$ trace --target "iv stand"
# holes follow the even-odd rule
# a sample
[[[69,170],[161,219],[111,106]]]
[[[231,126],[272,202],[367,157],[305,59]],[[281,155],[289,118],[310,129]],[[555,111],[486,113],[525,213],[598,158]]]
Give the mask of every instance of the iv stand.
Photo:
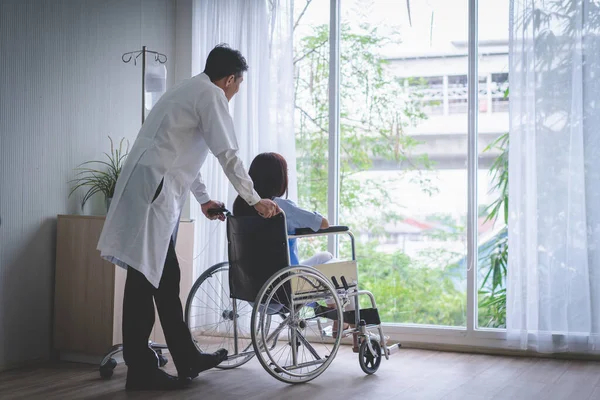
[[[161,64],[165,64],[167,60],[166,55],[148,50],[144,45],[141,50],[125,53],[122,56],[122,62],[129,63],[133,58],[135,66],[138,57],[143,54],[142,61],[142,124],[144,123],[145,117],[145,93],[146,53],[155,54],[155,60]],[[105,356],[101,362],[99,368],[101,377],[106,379],[112,377],[114,368],[117,366],[117,362],[113,357],[117,354],[123,351],[123,344],[115,344]],[[162,351],[168,349],[165,344],[160,344],[149,341],[148,345],[151,350],[155,353],[159,366],[164,366],[168,361],[166,357],[162,355]]]
[[[140,50],[124,53],[122,56],[122,62],[129,63],[133,58],[135,66],[137,64],[137,60],[142,54],[142,105],[141,103],[142,110],[142,114],[141,119],[143,125],[145,118],[145,98],[146,58],[146,54],[154,54],[155,58],[155,61],[164,64],[167,62],[167,56],[164,54],[149,50],[148,51],[146,46],[142,46],[142,50]]]

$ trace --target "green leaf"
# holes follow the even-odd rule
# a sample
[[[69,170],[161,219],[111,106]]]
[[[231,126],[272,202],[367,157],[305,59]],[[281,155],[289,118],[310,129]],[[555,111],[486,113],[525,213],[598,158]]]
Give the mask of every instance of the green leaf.
[[[73,186],[69,194],[69,198],[76,191],[81,188],[87,187],[88,188],[83,197],[82,202],[82,208],[89,199],[94,195],[98,193],[102,193],[107,197],[113,197],[116,182],[121,172],[121,167],[127,155],[129,148],[129,142],[123,138],[119,143],[119,147],[115,148],[112,138],[109,135],[110,147],[110,153],[102,153],[107,157],[108,161],[100,160],[87,161],[75,168],[76,173],[75,178],[69,181]],[[105,167],[104,170],[97,168],[91,168],[86,165],[96,164],[101,167]],[[123,143],[128,143],[125,152],[123,150]]]

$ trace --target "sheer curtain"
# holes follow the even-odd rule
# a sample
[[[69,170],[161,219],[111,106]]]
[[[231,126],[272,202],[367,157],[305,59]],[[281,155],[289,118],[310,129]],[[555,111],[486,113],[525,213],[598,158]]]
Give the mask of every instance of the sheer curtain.
[[[584,352],[598,350],[600,326],[600,115],[598,108],[600,101],[600,11],[598,2],[591,0],[512,0],[511,6],[510,75],[510,111],[511,115],[509,153],[509,252],[507,286],[507,336],[516,346],[541,352]]]
[[[268,151],[278,152],[287,158],[290,176],[290,197],[295,197],[296,189],[295,166],[295,145],[293,121],[294,92],[293,79],[292,0],[259,0],[255,1],[237,0],[195,0],[193,10],[192,64],[193,76],[203,71],[206,58],[212,48],[218,44],[225,43],[242,52],[250,66],[239,91],[230,104],[230,109],[234,122],[240,150],[239,154],[247,167],[257,153]],[[203,217],[198,204],[192,199],[191,217],[196,220],[196,277],[212,265],[227,259],[225,223],[211,222]],[[201,172],[213,199],[222,201],[230,208],[237,194],[230,185],[216,159],[209,156]]]

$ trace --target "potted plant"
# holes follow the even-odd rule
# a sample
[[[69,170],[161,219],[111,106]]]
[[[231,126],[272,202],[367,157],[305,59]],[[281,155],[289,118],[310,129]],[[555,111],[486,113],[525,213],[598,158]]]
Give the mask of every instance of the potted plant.
[[[122,139],[116,149],[112,139],[109,135],[110,145],[110,154],[106,153],[107,161],[89,161],[81,164],[74,170],[78,171],[75,178],[69,182],[74,184],[69,197],[78,189],[82,187],[89,187],[83,198],[81,204],[82,210],[87,200],[97,193],[103,193],[105,197],[107,212],[114,193],[116,183],[129,150],[129,142]],[[94,164],[98,166],[95,168],[89,166]],[[126,142],[126,148],[123,149],[124,142]]]

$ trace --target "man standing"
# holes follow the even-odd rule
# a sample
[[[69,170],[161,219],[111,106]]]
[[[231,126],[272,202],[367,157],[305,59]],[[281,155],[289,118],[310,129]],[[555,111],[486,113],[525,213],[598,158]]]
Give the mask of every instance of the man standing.
[[[182,307],[179,297],[180,272],[175,247],[178,222],[189,191],[193,192],[205,216],[210,219],[224,219],[223,215],[209,214],[208,210],[222,207],[222,203],[211,200],[199,171],[209,151],[217,157],[227,177],[241,197],[267,219],[279,212],[277,205],[269,199],[261,199],[253,188],[253,184],[237,154],[238,147],[228,103],[237,92],[248,67],[244,58],[239,52],[222,45],[210,51],[203,73],[185,81],[164,94],[150,112],[133,145],[117,182],[114,195],[98,245],[102,257],[128,270],[123,301],[123,355],[128,368],[126,388],[132,390],[165,390],[178,388],[205,370],[215,367],[228,356],[224,348],[210,355],[199,352],[184,321]],[[159,369],[156,355],[148,346],[148,339],[154,324],[154,302],[157,308],[169,350],[178,372],[178,379]]]

